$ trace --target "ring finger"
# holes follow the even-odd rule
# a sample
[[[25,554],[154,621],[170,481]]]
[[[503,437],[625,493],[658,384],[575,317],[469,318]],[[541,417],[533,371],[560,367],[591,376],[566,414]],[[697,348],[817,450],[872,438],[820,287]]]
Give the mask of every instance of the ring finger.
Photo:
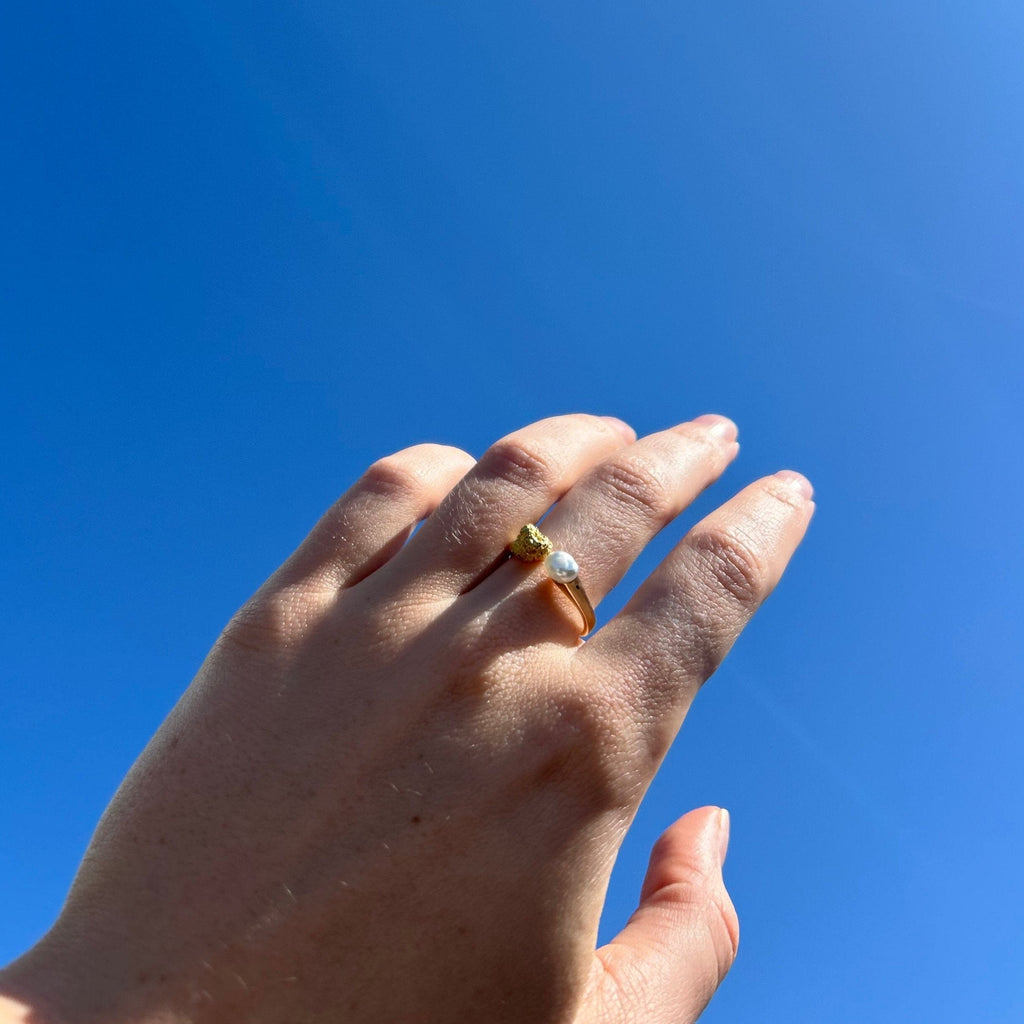
[[[383,570],[387,582],[402,589],[411,586],[435,596],[454,597],[472,588],[498,564],[522,523],[539,518],[593,467],[618,449],[628,446],[635,436],[627,425],[611,418],[578,414],[551,418],[530,425],[496,442],[456,486],[415,535]]]

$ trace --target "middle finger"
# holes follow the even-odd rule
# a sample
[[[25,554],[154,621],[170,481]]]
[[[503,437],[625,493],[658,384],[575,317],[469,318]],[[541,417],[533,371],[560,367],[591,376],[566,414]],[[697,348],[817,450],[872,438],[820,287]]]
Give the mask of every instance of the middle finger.
[[[722,416],[707,414],[694,420],[648,436],[609,455],[573,487],[544,520],[543,530],[556,548],[569,552],[580,565],[580,579],[594,607],[619,581],[652,538],[721,475],[739,451],[736,424]],[[493,587],[516,587],[526,566],[514,560],[495,575]],[[550,616],[549,602],[538,602],[538,615]]]

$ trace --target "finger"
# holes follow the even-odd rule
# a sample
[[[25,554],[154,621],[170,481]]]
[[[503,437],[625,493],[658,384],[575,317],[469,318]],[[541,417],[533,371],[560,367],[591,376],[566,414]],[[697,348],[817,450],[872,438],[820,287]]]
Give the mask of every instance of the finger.
[[[417,523],[429,515],[474,465],[473,457],[458,448],[435,444],[422,444],[399,451],[372,464],[363,475],[324,515],[296,551],[272,578],[272,584],[286,586],[299,582],[307,583],[312,589],[330,591],[353,585],[385,564],[402,546]]]
[[[814,509],[811,485],[801,474],[785,471],[753,483],[693,527],[614,620],[576,653],[591,670],[621,680],[632,693],[641,720],[660,732],[659,752],[667,749],[697,688],[713,673],[755,611],[774,588],[805,533]]]
[[[544,521],[544,530],[556,548],[570,552],[578,563],[587,595],[595,606],[619,581],[650,540],[696,498],[699,493],[718,478],[739,451],[735,423],[721,416],[707,415],[662,432],[652,434],[609,455],[574,486]],[[540,614],[549,614],[548,608],[537,608]]]
[[[739,922],[721,875],[729,834],[729,814],[720,808],[706,807],[688,813],[668,829],[654,846],[638,909],[614,940],[596,952],[600,967],[596,997],[601,1007],[592,1019],[622,1023],[639,1021],[679,1024],[696,1021],[732,965],[738,948]]]
[[[415,581],[418,587],[454,595],[466,591],[498,564],[522,525],[536,520],[597,462],[634,439],[630,427],[610,418],[577,414],[544,419],[511,434],[494,444],[448,496],[389,567],[389,575]]]

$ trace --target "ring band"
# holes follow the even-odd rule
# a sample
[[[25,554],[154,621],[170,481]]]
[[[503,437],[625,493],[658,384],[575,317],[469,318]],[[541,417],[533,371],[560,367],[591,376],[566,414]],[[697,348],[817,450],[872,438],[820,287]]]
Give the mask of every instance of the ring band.
[[[575,560],[568,552],[556,550],[550,540],[533,524],[526,524],[510,546],[512,556],[524,562],[534,562],[543,561],[547,574],[571,599],[582,616],[584,628],[580,636],[586,636],[596,625],[595,613],[579,579],[579,568]]]

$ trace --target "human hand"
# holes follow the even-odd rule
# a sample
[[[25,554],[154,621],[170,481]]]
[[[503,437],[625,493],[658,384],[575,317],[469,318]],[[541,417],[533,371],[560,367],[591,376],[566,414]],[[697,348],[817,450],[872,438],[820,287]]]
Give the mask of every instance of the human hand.
[[[55,928],[0,976],[0,1009],[36,1022],[305,1022],[653,1024],[695,1021],[734,959],[739,926],[719,870],[728,840],[728,817],[716,807],[693,811],[668,829],[653,851],[638,910],[616,940],[595,952],[598,919],[613,861],[634,813],[697,691],[778,580],[814,512],[807,482],[788,472],[754,482],[692,529],[617,616],[583,643],[576,609],[538,568],[504,557],[520,526],[545,515],[544,532],[578,560],[588,595],[597,606],[655,533],[719,476],[738,451],[731,422],[709,416],[639,440],[619,421],[576,414],[540,421],[498,442],[477,463],[457,449],[421,444],[378,462],[334,505],[295,553],[229,623],[184,696],[139,758],[104,815]]]

